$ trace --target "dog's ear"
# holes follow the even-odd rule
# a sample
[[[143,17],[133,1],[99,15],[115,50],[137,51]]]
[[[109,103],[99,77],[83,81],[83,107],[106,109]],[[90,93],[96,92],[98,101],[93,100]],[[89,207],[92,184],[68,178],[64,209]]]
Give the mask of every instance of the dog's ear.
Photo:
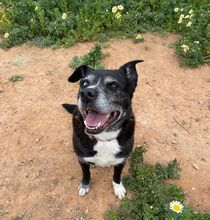
[[[78,81],[86,75],[89,71],[93,70],[93,69],[86,65],[82,65],[80,66],[69,76],[68,81],[73,83]]]
[[[144,60],[133,60],[135,61],[131,61],[125,64],[119,68],[120,71],[124,71],[122,72],[124,73],[127,80],[129,84],[129,89],[131,94],[131,98],[132,98],[132,94],[133,94],[137,85],[138,75],[137,76],[136,65],[137,63],[144,62]]]

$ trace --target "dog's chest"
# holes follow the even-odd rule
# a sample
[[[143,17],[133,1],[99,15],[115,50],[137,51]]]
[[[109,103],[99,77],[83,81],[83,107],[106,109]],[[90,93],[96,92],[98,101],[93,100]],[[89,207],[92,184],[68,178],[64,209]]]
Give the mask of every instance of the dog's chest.
[[[93,163],[99,166],[110,166],[119,164],[123,162],[124,160],[124,158],[116,158],[116,156],[115,155],[120,152],[120,147],[117,140],[115,139],[114,139],[110,141],[97,141],[97,142],[94,147],[94,151],[98,152],[92,157],[84,157],[83,159],[87,162]]]

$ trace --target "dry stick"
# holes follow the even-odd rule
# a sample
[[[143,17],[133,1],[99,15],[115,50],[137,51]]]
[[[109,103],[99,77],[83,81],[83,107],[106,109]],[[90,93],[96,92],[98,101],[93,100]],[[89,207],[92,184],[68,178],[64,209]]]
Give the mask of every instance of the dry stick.
[[[189,131],[178,121],[177,120],[174,116],[173,118],[175,121],[176,122],[189,134],[191,135]]]

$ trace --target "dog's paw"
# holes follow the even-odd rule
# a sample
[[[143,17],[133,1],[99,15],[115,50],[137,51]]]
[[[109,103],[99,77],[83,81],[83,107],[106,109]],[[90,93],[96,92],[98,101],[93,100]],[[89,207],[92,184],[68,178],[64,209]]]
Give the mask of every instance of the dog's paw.
[[[78,188],[79,195],[82,196],[83,196],[88,193],[90,189],[90,185],[88,185],[90,184],[86,185],[81,182]]]
[[[121,181],[120,184],[118,184],[113,181],[112,182],[112,183],[115,195],[121,200],[125,197],[126,192],[125,188],[122,183]]]

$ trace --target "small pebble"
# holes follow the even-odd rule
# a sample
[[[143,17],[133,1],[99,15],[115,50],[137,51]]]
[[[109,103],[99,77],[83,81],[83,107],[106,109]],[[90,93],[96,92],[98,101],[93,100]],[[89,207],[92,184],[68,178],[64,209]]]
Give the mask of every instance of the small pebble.
[[[195,187],[192,187],[192,190],[195,191]]]
[[[199,167],[195,164],[194,164],[191,166],[197,170],[199,170]]]
[[[172,144],[176,144],[176,141],[174,140],[172,140]]]

